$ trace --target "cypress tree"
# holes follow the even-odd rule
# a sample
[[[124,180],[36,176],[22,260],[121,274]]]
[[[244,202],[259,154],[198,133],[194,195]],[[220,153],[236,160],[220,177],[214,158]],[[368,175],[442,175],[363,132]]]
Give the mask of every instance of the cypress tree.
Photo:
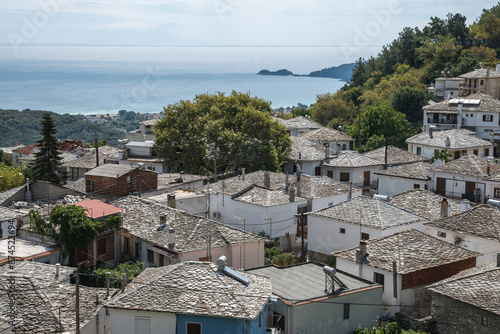
[[[58,138],[56,137],[57,131],[52,117],[49,112],[45,112],[42,117],[41,127],[41,132],[42,138],[36,142],[39,151],[35,153],[35,163],[32,169],[33,173],[33,177],[37,180],[42,180],[54,183],[59,184],[66,180],[67,174],[61,166],[63,158],[59,155],[58,146]]]

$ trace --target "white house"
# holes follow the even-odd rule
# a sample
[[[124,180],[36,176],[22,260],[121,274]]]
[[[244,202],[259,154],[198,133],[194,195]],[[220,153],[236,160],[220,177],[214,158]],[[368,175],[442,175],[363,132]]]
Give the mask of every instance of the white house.
[[[447,197],[467,199],[473,202],[483,202],[485,198],[486,184],[485,177],[500,172],[500,165],[495,163],[478,157],[474,155],[466,155],[457,160],[433,168],[430,174],[434,182],[433,189],[439,194]]]
[[[423,223],[428,221],[425,218],[395,206],[388,202],[371,197],[361,196],[328,208],[310,213],[308,220],[308,240],[309,252],[320,261],[325,261],[327,255],[331,252],[356,246],[360,240],[366,240],[373,239],[407,229],[414,228],[425,231]]]
[[[428,234],[442,239],[446,241],[465,248],[482,254],[477,260],[478,266],[483,265],[496,265],[498,257],[500,253],[500,209],[491,205],[483,204],[457,214],[437,220],[425,224]]]
[[[487,94],[496,98],[500,98],[500,65],[497,63],[496,70],[492,70],[489,68],[481,66],[481,68],[472,71],[458,76],[464,80],[464,82],[460,84],[460,95],[468,95],[466,96],[474,95],[477,93],[482,93]]]
[[[425,162],[430,160],[425,157],[420,156],[399,148],[392,145],[386,145],[388,146],[383,146],[374,150],[366,152],[362,154],[365,157],[379,161],[383,163],[388,167],[392,167],[402,165],[418,162]]]
[[[359,186],[368,186],[373,185],[376,181],[374,173],[384,168],[384,163],[380,161],[364,156],[357,152],[343,152],[328,159],[326,159],[322,165],[322,174],[341,182],[352,182],[352,184]]]
[[[334,150],[339,151],[352,150],[353,148],[354,139],[349,135],[341,131],[324,127],[298,134],[299,137],[305,139],[312,141],[320,145],[324,146],[328,146]]]
[[[331,149],[332,146],[324,146],[317,143],[301,137],[291,136],[292,146],[290,151],[286,159],[286,162],[284,166],[284,172],[291,174],[296,173],[298,168],[304,174],[314,176],[321,176],[321,165],[327,158],[336,154],[336,151]]]
[[[105,162],[108,163],[113,163],[123,165],[128,165],[136,167],[138,166],[142,166],[146,169],[162,173],[165,171],[165,166],[164,159],[158,157],[154,151],[155,142],[148,140],[143,142],[135,141],[126,143],[125,148],[119,151],[117,158],[107,158]]]
[[[468,96],[462,96],[458,98],[454,98],[423,107],[424,115],[423,125],[424,131],[428,131],[431,126],[435,127],[438,130],[445,130],[465,128],[472,130],[476,133],[479,138],[489,140],[492,134],[500,135],[500,100],[488,95],[480,93],[476,93]]]
[[[451,159],[459,159],[461,156],[474,154],[479,157],[487,157],[493,155],[493,150],[496,145],[486,140],[476,137],[474,132],[466,129],[459,129],[439,131],[434,131],[434,128],[430,128],[427,132],[423,132],[407,139],[408,151],[421,156],[431,159],[437,151],[445,149],[451,155]]]
[[[123,209],[122,218],[122,232],[121,239],[123,259],[143,261],[146,266],[163,266],[186,261],[203,261],[217,258],[223,255],[227,257],[228,265],[238,268],[251,268],[260,266],[264,264],[264,247],[265,239],[254,234],[199,216],[194,215],[185,211],[175,209],[144,199],[133,196],[129,196],[110,202],[113,206]]]
[[[140,127],[139,129],[132,131],[131,131],[126,134],[126,137],[129,141],[134,142],[132,141],[138,142],[153,141],[155,140],[155,136],[153,132],[154,125],[160,120],[158,119],[151,119],[139,123]]]
[[[459,92],[460,84],[465,82],[465,79],[461,78],[451,77],[446,76],[442,77],[435,78],[433,86],[427,88],[428,92],[434,93],[437,99],[441,100],[454,98],[459,96]]]
[[[410,229],[375,239],[360,242],[361,245],[332,253],[336,258],[336,267],[341,270],[368,280],[371,280],[384,286],[383,301],[383,308],[385,312],[394,314],[401,311],[415,317],[424,317],[430,315],[430,307],[429,303],[430,293],[425,287],[429,284],[453,276],[459,272],[476,266],[476,259],[480,254],[452,244],[414,229]],[[410,305],[406,309],[404,305]]]
[[[433,166],[427,162],[416,162],[414,163],[397,166],[375,172],[376,178],[377,176],[378,193],[382,195],[391,196],[413,189],[423,189],[427,190],[433,188],[433,180],[428,175]]]
[[[278,122],[285,126],[291,137],[292,136],[297,136],[302,133],[306,133],[307,132],[324,127],[317,123],[311,120],[310,117],[299,116],[294,118],[286,120],[279,118],[275,118]]]

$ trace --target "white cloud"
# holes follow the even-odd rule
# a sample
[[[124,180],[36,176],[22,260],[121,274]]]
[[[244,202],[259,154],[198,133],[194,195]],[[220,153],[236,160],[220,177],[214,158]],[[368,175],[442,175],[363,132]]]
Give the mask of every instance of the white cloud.
[[[100,29],[123,30],[125,29],[134,30],[144,30],[156,28],[156,26],[147,23],[134,21],[129,21],[131,22],[121,22],[106,24],[96,25],[91,27],[91,28],[98,29]]]

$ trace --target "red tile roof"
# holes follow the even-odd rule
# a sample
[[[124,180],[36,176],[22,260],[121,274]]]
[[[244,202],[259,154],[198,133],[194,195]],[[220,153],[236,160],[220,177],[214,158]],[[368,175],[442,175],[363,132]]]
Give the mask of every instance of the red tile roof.
[[[87,214],[90,218],[95,219],[106,216],[112,215],[124,211],[121,209],[113,206],[98,200],[87,200],[74,204],[77,206],[87,209]]]

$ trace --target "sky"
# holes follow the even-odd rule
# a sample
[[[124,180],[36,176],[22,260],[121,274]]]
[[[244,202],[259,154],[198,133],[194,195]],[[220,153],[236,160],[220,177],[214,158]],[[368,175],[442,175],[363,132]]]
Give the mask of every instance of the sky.
[[[483,8],[491,8],[496,2],[480,0],[442,0],[438,1],[422,0],[354,0],[350,1],[328,0],[32,0],[1,0],[0,5],[0,45],[15,48],[26,46],[53,45],[66,46],[72,45],[115,46],[176,46],[180,45],[235,46],[255,45],[260,46],[352,46],[356,47],[379,46],[390,43],[405,26],[423,28],[431,16],[445,17],[448,12],[460,13],[466,16],[469,24],[480,15]]]

